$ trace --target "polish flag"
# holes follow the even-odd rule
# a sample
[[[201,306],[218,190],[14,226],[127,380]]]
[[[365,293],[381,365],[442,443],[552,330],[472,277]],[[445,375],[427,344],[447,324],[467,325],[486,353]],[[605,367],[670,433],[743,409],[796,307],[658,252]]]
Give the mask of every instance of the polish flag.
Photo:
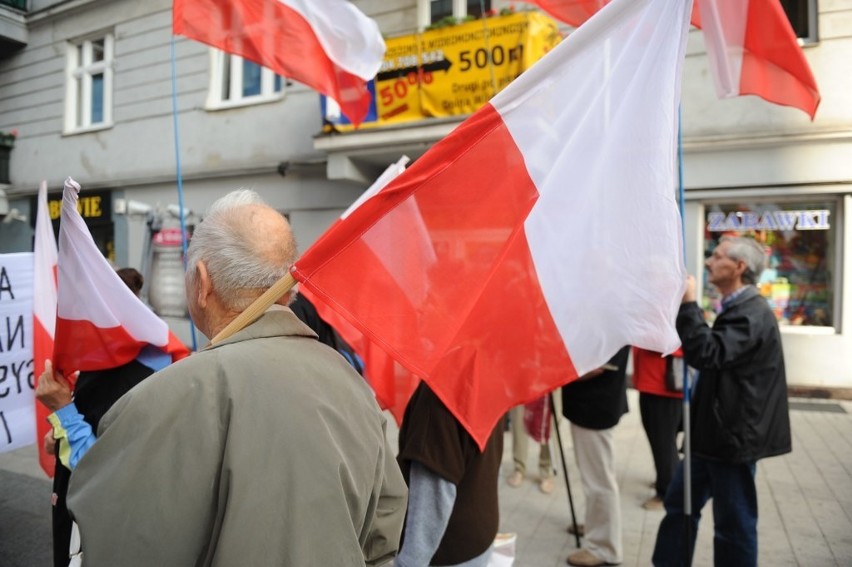
[[[57,246],[47,202],[47,181],[42,181],[39,189],[34,242],[33,339],[33,357],[35,385],[44,371],[45,360],[53,357],[55,324],[57,307]],[[43,437],[52,429],[46,418],[51,413],[37,398],[35,404],[37,443],[39,454],[39,464],[49,477],[54,477],[55,458],[44,452]]]
[[[630,344],[672,353],[680,343],[673,325],[685,283],[679,212],[674,198],[677,112],[689,16],[687,4],[681,0],[615,0],[453,131],[380,192],[360,206],[309,249],[292,268],[294,278],[417,376],[424,379],[482,447],[499,419],[511,407],[533,400],[605,363],[621,347]],[[380,241],[376,234],[394,235]]]
[[[87,371],[115,368],[136,359],[147,345],[157,347],[174,362],[189,355],[189,351],[170,331],[166,323],[154,314],[123,282],[97,248],[77,208],[79,185],[69,177],[64,186],[59,239],[58,278],[58,304],[53,365],[66,377],[76,370]],[[153,358],[145,351],[145,361]]]
[[[717,93],[721,99],[744,95],[756,95],[771,103],[799,108],[813,119],[821,99],[815,79],[788,19],[779,0],[695,0],[691,23],[702,30]],[[609,0],[528,0],[556,18],[577,28]]]
[[[352,348],[361,358],[364,363],[364,376],[374,392],[380,407],[389,410],[396,420],[397,424],[401,423],[405,408],[409,399],[421,380],[389,355],[355,326],[328,305],[314,295],[309,288],[303,287],[298,291],[314,305],[318,313]],[[320,239],[326,234],[333,233],[337,224],[344,221],[348,216],[365,202],[380,192],[394,179],[403,172],[410,158],[402,156],[398,161],[390,165],[376,180],[341,216]],[[397,227],[395,231],[405,231],[407,227]],[[395,235],[387,235],[391,240]],[[421,230],[426,230],[421,224]]]
[[[758,96],[772,103],[799,108],[813,119],[821,99],[816,82],[796,36],[779,0],[697,0],[700,10],[700,17],[694,17],[696,26],[702,28],[718,97],[726,98],[750,94]]]
[[[368,113],[371,97],[366,85],[377,73],[384,57],[385,45],[377,24],[346,0],[175,0],[173,10],[173,32],[204,43],[226,52],[238,55],[270,69],[280,75],[294,79],[335,100],[343,112],[356,126],[362,122]]]

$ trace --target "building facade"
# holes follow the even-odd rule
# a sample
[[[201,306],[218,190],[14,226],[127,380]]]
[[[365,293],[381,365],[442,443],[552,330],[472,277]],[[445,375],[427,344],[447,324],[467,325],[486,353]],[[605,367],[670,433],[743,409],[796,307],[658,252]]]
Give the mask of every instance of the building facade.
[[[179,153],[186,208],[200,213],[217,197],[237,187],[251,187],[289,217],[301,247],[307,247],[389,164],[405,154],[415,159],[462,121],[467,111],[429,112],[414,120],[381,119],[356,131],[341,124],[316,93],[247,62],[171,34],[171,3],[167,0],[0,0],[0,133],[18,131],[8,155],[8,176],[4,180],[0,153],[0,185],[9,204],[8,222],[0,223],[0,252],[31,250],[35,191],[43,178],[56,193],[67,175],[78,180],[91,197],[87,220],[102,249],[117,265],[143,265],[150,242],[148,208],[159,212],[164,224],[177,224],[167,205],[177,204],[176,121],[179,134]],[[844,223],[852,202],[852,98],[847,77],[852,73],[852,0],[783,0],[820,87],[822,102],[813,122],[802,111],[773,105],[754,97],[717,100],[700,32],[691,32],[683,82],[682,126],[687,268],[701,274],[704,256],[722,234],[753,234],[770,250],[770,268],[759,286],[775,308],[782,329],[790,384],[809,388],[852,389],[852,282],[850,256],[852,238]],[[390,45],[405,45],[407,36],[448,19],[532,8],[506,1],[454,0],[359,0],[354,4],[376,20]],[[488,35],[494,44],[473,32],[459,52],[429,51],[436,77],[476,67],[482,50],[496,90],[494,67],[522,52],[515,44],[499,44],[497,31]],[[396,62],[387,59],[375,84],[377,101],[388,103],[414,85]],[[453,83],[452,90],[488,90],[489,84]],[[717,297],[702,285],[703,300],[710,316]],[[442,57],[455,60],[452,71],[439,66]]]

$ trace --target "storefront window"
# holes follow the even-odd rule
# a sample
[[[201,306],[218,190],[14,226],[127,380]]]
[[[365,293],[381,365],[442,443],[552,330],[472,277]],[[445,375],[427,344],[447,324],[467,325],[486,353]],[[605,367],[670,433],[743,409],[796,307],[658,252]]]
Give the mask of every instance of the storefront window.
[[[811,202],[751,202],[732,205],[711,204],[706,207],[704,250],[708,257],[724,235],[753,237],[767,248],[768,263],[756,286],[772,308],[780,325],[809,326],[833,326],[835,319],[834,304],[835,288],[837,232],[835,225],[837,206],[836,201],[815,201]],[[703,305],[709,321],[714,318],[719,309],[721,298],[716,288],[707,282],[705,273]]]

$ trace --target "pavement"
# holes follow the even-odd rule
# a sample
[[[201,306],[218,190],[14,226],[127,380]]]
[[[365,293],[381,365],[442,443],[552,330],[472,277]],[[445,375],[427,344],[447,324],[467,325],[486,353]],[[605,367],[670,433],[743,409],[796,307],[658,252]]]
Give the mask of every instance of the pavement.
[[[756,474],[759,508],[759,565],[768,567],[785,566],[818,567],[829,566],[852,567],[852,402],[791,398],[791,417],[794,447],[792,454],[759,461]],[[512,470],[511,435],[507,432],[499,491],[501,516],[500,531],[516,534],[515,567],[542,567],[565,566],[567,556],[576,549],[574,539],[565,531],[571,520],[568,496],[557,454],[558,478],[553,494],[540,493],[535,477],[530,475],[520,487],[514,489],[504,482]],[[34,447],[26,447],[0,456],[0,565],[7,567],[37,567],[49,564],[49,502],[50,486],[37,464]],[[650,565],[657,529],[664,512],[644,510],[642,503],[653,495],[654,469],[650,449],[639,419],[637,392],[629,390],[630,411],[615,429],[617,470],[621,499],[625,567]],[[581,483],[577,472],[567,422],[560,426],[577,520],[582,523],[584,506]],[[696,567],[712,566],[712,510],[709,504],[703,511],[693,563]],[[536,474],[538,454],[534,442],[530,447],[527,470]],[[396,430],[388,432],[394,445]]]

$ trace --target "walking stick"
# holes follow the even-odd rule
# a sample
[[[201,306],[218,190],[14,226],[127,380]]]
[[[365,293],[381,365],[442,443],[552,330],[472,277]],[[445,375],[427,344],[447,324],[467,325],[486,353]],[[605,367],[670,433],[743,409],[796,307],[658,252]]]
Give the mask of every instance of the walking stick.
[[[566,462],[560,431],[558,425],[558,421],[552,391],[548,396],[550,408],[552,413],[559,451],[569,504],[573,529],[577,548],[581,547],[579,531],[575,511]]]

